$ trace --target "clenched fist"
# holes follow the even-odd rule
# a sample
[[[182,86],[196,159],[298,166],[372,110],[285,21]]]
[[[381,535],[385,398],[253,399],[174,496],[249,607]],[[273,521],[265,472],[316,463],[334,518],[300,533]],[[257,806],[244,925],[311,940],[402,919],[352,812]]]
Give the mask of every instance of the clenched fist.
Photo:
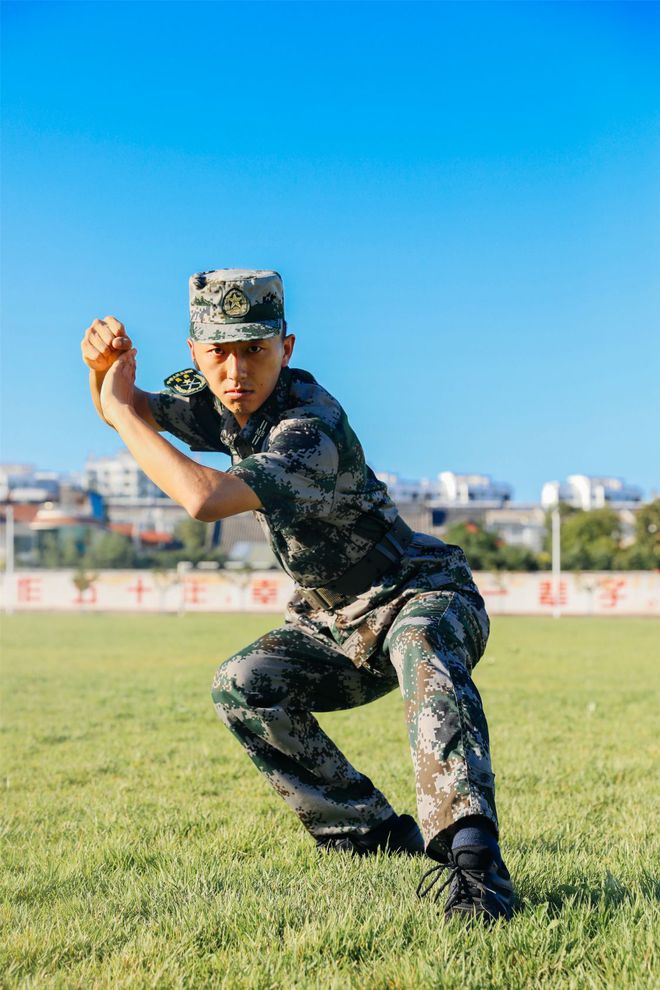
[[[134,406],[134,388],[136,368],[136,349],[131,349],[126,353],[120,354],[104,378],[100,394],[101,405],[105,421],[116,427],[115,420],[123,408]]]
[[[121,354],[131,350],[132,343],[126,334],[124,325],[113,316],[108,316],[104,319],[95,319],[91,325],[86,329],[81,345],[82,359],[89,368],[97,372],[107,372]]]

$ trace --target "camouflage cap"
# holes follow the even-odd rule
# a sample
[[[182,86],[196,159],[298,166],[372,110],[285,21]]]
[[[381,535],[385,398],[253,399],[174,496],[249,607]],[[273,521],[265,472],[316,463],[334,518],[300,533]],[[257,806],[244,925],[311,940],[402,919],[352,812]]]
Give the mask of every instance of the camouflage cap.
[[[193,274],[189,280],[190,294],[190,337],[195,341],[210,342],[247,340],[280,335],[284,324],[283,287],[281,276],[276,271],[264,270],[220,269]]]

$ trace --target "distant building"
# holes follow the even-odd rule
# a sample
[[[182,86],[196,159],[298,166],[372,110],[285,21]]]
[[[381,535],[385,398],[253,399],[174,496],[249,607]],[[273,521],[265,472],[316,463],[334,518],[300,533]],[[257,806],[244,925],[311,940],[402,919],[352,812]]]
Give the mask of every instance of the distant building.
[[[507,483],[493,481],[489,475],[481,474],[458,474],[453,472],[445,471],[438,475],[436,503],[448,506],[468,506],[477,504],[483,507],[502,507],[511,501],[513,493],[512,486]]]
[[[543,509],[551,508],[561,502],[566,503],[577,509],[588,510],[610,507],[617,510],[638,508],[642,503],[642,492],[639,487],[627,484],[620,478],[571,475],[562,483],[555,481],[548,482],[542,487],[541,502]]]
[[[429,504],[431,515],[431,524],[434,529],[445,527],[454,523],[470,521],[483,522],[487,512],[508,505],[512,497],[513,489],[508,483],[493,481],[489,475],[481,474],[459,474],[447,471],[439,474],[435,483],[435,495]]]
[[[162,532],[144,529],[139,529],[131,523],[111,523],[107,524],[107,529],[111,532],[116,533],[122,536],[129,537],[137,548],[155,548],[159,549],[175,547],[179,545],[172,533],[166,531]]]
[[[33,532],[49,532],[57,535],[59,540],[69,538],[80,544],[81,552],[84,548],[84,540],[86,532],[90,527],[97,530],[101,530],[105,528],[104,520],[98,507],[93,498],[83,500],[77,503],[56,503],[48,502],[39,507],[33,519],[30,527]]]
[[[111,524],[130,524],[134,533],[154,532],[158,534],[172,534],[177,524],[189,517],[185,509],[174,501],[152,482],[139,466],[128,450],[124,449],[112,456],[102,457],[90,456],[85,463],[84,482],[88,490],[98,492],[104,499],[108,519]]]
[[[153,531],[172,534],[177,524],[190,518],[185,509],[177,503],[166,497],[156,497],[149,499],[144,499],[132,501],[124,499],[106,499],[108,521],[112,524],[129,524],[135,532]]]
[[[278,566],[276,558],[267,541],[261,526],[253,512],[243,512],[222,520],[220,536],[220,549],[228,556],[226,565],[230,569],[235,568],[270,569]]]
[[[34,465],[24,464],[1,464],[0,469],[0,502],[10,501],[17,503],[39,503],[59,499],[61,476],[56,472],[37,470]]]
[[[151,503],[155,499],[168,499],[167,495],[156,486],[141,469],[128,450],[122,450],[113,456],[101,457],[89,457],[85,465],[84,476],[85,487],[104,496],[109,506],[127,504]]]
[[[400,478],[398,474],[390,472],[376,472],[376,477],[387,485],[389,493],[395,503],[415,504],[421,504],[432,499],[436,493],[436,487],[433,482],[427,479],[409,480]]]
[[[7,546],[6,523],[8,509],[12,512],[13,518],[14,545],[15,561],[19,564],[26,562],[31,564],[36,558],[36,551],[37,539],[31,525],[39,509],[39,504],[34,503],[13,505],[7,502],[0,506],[0,566],[5,567]]]
[[[470,506],[497,507],[507,504],[511,500],[513,492],[512,486],[507,483],[493,481],[489,475],[475,473],[469,474],[458,474],[454,472],[446,471],[438,474],[435,479],[403,480],[396,473],[378,472],[377,477],[386,483],[393,500],[398,504],[431,504],[448,508],[454,508]]]
[[[487,510],[484,515],[483,522],[486,529],[497,534],[508,545],[524,547],[536,553],[543,551],[546,532],[545,511],[537,506],[511,505],[496,509]]]
[[[59,501],[21,502],[8,501],[0,507],[0,557],[5,560],[6,526],[7,514],[10,510],[13,514],[15,542],[15,557],[17,564],[28,565],[36,563],[39,557],[39,547],[44,534],[54,537],[61,546],[67,543],[76,546],[80,554],[84,552],[90,529],[100,533],[105,527],[104,514],[102,499],[93,493],[86,494],[78,489],[74,491],[62,485],[60,490],[67,496]]]
[[[443,538],[448,527],[456,523],[477,522],[497,534],[510,545],[527,547],[536,553],[542,550],[545,537],[545,514],[538,505],[513,505],[511,501],[513,493],[512,486],[505,482],[495,481],[488,475],[479,473],[463,474],[447,471],[438,474],[434,480],[404,481],[397,474],[378,473],[379,479],[385,481],[402,517],[414,530]]]

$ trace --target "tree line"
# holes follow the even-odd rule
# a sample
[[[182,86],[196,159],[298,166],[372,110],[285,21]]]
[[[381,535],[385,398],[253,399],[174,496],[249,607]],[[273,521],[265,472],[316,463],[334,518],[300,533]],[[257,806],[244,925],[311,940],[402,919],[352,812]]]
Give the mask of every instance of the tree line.
[[[584,511],[560,502],[561,527],[560,531],[561,565],[563,570],[651,570],[660,568],[660,498],[639,508],[636,514],[634,542],[625,546],[620,516],[615,510],[608,508]],[[550,568],[552,551],[551,516],[550,511],[546,515],[546,529],[543,550],[538,554],[528,548],[508,544],[495,533],[486,529],[478,522],[461,522],[448,527],[442,538],[447,542],[461,546],[473,570],[485,570],[536,571]]]
[[[203,560],[217,562],[221,567],[226,559],[226,554],[210,544],[209,536],[211,527],[207,524],[191,518],[180,521],[174,528],[174,546],[170,548],[146,548],[136,543],[131,537],[112,531],[99,531],[88,528],[82,532],[63,533],[45,532],[40,535],[37,551],[37,566],[48,568],[74,568],[86,570],[121,568],[151,568],[164,569],[173,568],[181,561],[188,561],[195,564]]]
[[[647,570],[660,568],[660,498],[637,510],[634,541],[625,547],[620,517],[614,509],[605,508],[589,511],[577,510],[563,503],[559,507],[561,518],[561,564],[563,570]],[[97,532],[89,530],[81,536],[60,537],[53,533],[42,533],[39,541],[37,566],[98,569],[109,568],[169,568],[184,560],[195,564],[201,561],[215,561],[222,567],[227,556],[209,543],[209,525],[194,519],[186,519],[177,524],[175,529],[176,547],[169,549],[146,549],[137,545],[131,538],[112,531]],[[473,570],[500,571],[533,571],[549,569],[551,565],[551,517],[549,512],[546,518],[546,534],[542,551],[538,554],[528,548],[509,544],[477,520],[451,524],[442,535],[444,542],[461,546]]]

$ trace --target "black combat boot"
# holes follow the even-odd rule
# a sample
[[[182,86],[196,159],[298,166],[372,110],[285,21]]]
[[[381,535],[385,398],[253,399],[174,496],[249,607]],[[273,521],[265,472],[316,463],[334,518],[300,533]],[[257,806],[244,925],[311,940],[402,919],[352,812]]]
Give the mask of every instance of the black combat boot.
[[[424,841],[418,825],[412,816],[405,814],[400,816],[395,813],[388,819],[365,834],[346,834],[316,837],[316,843],[319,849],[348,852],[361,856],[376,854],[379,850],[387,853],[403,853],[411,855],[424,855]]]
[[[476,829],[464,831],[460,839],[455,838],[451,850],[446,852],[447,860],[425,872],[416,891],[421,899],[434,889],[433,898],[436,902],[448,886],[449,890],[444,907],[444,915],[447,920],[456,915],[466,919],[478,919],[487,925],[499,919],[511,920],[515,907],[515,895],[510,875],[502,860],[497,840]],[[435,887],[444,876],[443,882]]]

